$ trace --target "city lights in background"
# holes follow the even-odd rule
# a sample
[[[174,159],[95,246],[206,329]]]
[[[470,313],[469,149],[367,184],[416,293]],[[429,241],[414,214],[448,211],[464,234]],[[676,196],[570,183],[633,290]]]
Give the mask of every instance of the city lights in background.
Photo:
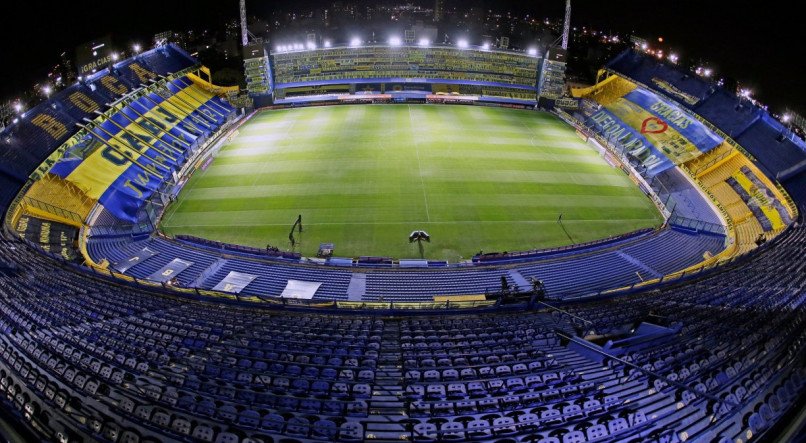
[[[113,61],[117,61],[119,59],[119,55],[117,53],[113,53],[111,56],[111,57]]]
[[[669,55],[669,61],[670,61],[675,64],[677,64],[679,60],[679,56],[677,54],[673,53]]]
[[[24,108],[24,107],[20,101],[18,99],[13,105],[15,112],[20,113],[21,113]]]
[[[752,91],[748,89],[741,89],[740,92],[740,96],[749,99],[752,93]]]
[[[785,123],[789,123],[791,119],[791,115],[787,114],[786,114],[782,116],[782,122]]]
[[[140,52],[142,48],[140,44],[138,43],[134,43],[132,47],[134,53],[136,54]]]
[[[713,74],[713,70],[710,68],[701,67],[697,67],[695,70],[695,74],[705,77],[711,77]]]
[[[49,85],[44,85],[41,89],[42,93],[47,97],[52,93],[52,87]]]

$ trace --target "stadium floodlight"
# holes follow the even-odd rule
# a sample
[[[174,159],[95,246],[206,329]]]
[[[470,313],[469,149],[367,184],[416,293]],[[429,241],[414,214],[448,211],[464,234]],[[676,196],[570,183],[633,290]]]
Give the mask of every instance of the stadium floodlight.
[[[113,61],[117,61],[119,59],[119,55],[117,53],[113,53],[111,56],[111,57]]]
[[[491,46],[492,45],[488,42],[484,42],[482,46],[482,49],[486,51],[486,50],[490,50]]]
[[[750,96],[752,93],[752,91],[748,89],[741,89],[740,94],[742,97],[746,98],[750,98]]]
[[[642,43],[641,45],[641,49],[645,51],[648,49],[648,44],[646,43]]]
[[[297,43],[294,45],[294,49],[297,50],[302,50],[306,47],[301,43]]]
[[[676,64],[678,62],[679,58],[680,57],[676,54],[673,53],[669,55],[669,59],[671,62]]]
[[[394,36],[389,39],[389,45],[395,47],[400,46],[402,45],[402,41],[400,37]]]
[[[426,47],[430,46],[430,42],[427,38],[423,38],[419,40],[419,46],[422,47]]]
[[[17,101],[16,101],[13,106],[15,112],[19,113],[23,110],[23,106],[21,102]]]
[[[323,42],[325,48],[329,48],[333,45],[332,44],[330,40],[325,40],[324,43]]]
[[[710,77],[712,74],[712,69],[708,68],[705,68],[703,72],[703,76],[708,77]]]
[[[13,121],[14,125],[15,124],[19,122],[19,118],[14,118]]]
[[[362,42],[361,38],[355,37],[351,39],[350,44],[351,47],[357,47],[361,46]]]
[[[140,52],[142,48],[140,44],[136,43],[133,45],[133,49],[134,53],[138,53]]]
[[[463,39],[457,41],[457,47],[464,49],[469,47],[469,43],[467,40]]]
[[[536,56],[538,55],[538,51],[537,48],[530,48],[527,50],[527,54],[530,56]]]
[[[50,95],[52,91],[52,89],[50,85],[44,85],[41,90],[42,92],[46,97]]]
[[[786,114],[782,116],[782,122],[785,123],[789,123],[791,119],[791,115],[787,114]]]
[[[317,49],[317,47],[316,43],[312,42],[307,42],[306,46],[308,50],[313,50]]]

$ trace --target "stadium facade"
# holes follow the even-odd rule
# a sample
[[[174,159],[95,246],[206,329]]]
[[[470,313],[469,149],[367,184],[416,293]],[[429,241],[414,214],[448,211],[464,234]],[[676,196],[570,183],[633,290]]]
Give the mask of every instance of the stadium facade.
[[[630,50],[608,63],[595,87],[574,91],[553,110],[615,167],[622,168],[664,213],[665,227],[565,248],[478,256],[460,267],[441,262],[402,263],[395,260],[332,259],[315,265],[294,253],[260,250],[193,238],[166,238],[155,229],[162,212],[196,168],[202,168],[252,114],[229,103],[228,92],[204,80],[205,69],[179,48],[168,44],[91,75],[29,111],[0,135],[0,205],[6,214],[0,247],[0,375],[4,419],[15,425],[14,438],[55,441],[488,441],[753,441],[780,435],[804,401],[804,261],[806,237],[798,208],[806,202],[806,145],[764,110],[704,80]],[[364,46],[265,53],[272,106],[377,102],[455,103],[537,107],[540,57],[479,49]],[[307,301],[277,297],[284,292],[310,294]],[[502,279],[514,289],[495,293]],[[549,299],[532,284],[541,279]]]
[[[548,82],[543,80],[542,58],[536,51],[518,52],[485,47],[471,47],[464,43],[450,46],[433,44],[427,41],[411,44],[365,44],[356,40],[349,44],[318,48],[307,48],[301,45],[281,45],[273,49],[259,43],[254,45],[263,47],[255,53],[267,54],[263,63],[260,57],[251,57],[244,60],[249,73],[259,64],[268,75],[262,83],[256,82],[250,93],[262,103],[270,96],[275,104],[307,102],[336,102],[341,97],[363,95],[365,100],[426,100],[441,96],[459,95],[472,96],[483,102],[505,103],[534,106],[540,92],[547,98],[558,98],[556,87],[557,79],[564,81],[565,60],[552,56],[553,65],[547,77],[552,77]],[[545,91],[538,91],[538,85],[546,82]]]

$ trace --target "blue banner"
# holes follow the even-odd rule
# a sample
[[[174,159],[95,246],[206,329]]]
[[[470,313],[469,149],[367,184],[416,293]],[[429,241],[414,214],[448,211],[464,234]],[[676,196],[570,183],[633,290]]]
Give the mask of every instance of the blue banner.
[[[131,166],[113,182],[99,200],[102,205],[120,219],[132,222],[136,222],[138,213],[140,208],[147,199],[150,198],[159,187],[163,181],[156,177],[147,173],[143,170],[135,165]]]
[[[638,160],[646,170],[648,175],[653,176],[674,166],[673,162],[654,145],[638,131],[604,107],[594,113],[588,118],[596,130],[600,134],[608,141],[621,148],[625,153]]]
[[[51,168],[49,172],[54,174],[62,178],[65,178],[71,174],[81,163],[84,160],[80,158],[62,158],[57,161]]]
[[[677,106],[642,88],[637,88],[623,97],[636,104],[668,124],[681,135],[703,153],[710,151],[721,144],[724,140],[713,132],[700,122],[683,111]]]

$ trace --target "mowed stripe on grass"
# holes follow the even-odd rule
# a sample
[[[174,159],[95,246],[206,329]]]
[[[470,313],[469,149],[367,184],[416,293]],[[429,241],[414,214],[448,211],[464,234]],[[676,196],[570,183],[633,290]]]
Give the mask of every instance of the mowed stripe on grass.
[[[288,249],[288,232],[298,213],[303,215],[304,229],[297,249],[305,255],[314,256],[320,243],[335,242],[337,256],[382,255],[403,258],[420,258],[419,247],[408,243],[407,236],[414,229],[428,230],[433,240],[423,248],[427,258],[459,260],[480,251],[520,250],[588,241],[658,224],[662,220],[653,205],[622,172],[609,166],[566,125],[550,114],[495,108],[452,106],[357,105],[262,112],[247,123],[207,170],[197,172],[165,215],[162,226],[168,234],[189,234],[221,241],[262,247],[269,244]],[[565,230],[555,220],[562,212]]]

